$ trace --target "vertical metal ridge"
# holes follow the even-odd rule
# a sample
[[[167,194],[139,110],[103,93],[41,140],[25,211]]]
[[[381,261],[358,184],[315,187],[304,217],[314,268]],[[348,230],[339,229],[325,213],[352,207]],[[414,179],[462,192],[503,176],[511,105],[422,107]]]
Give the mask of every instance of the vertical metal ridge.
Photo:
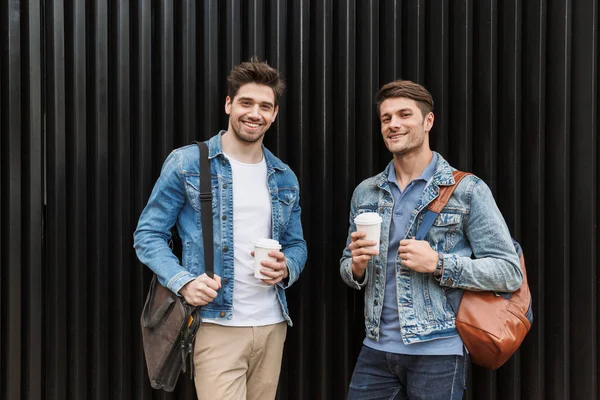
[[[433,127],[429,135],[430,146],[441,154],[448,154],[449,141],[448,137],[450,129],[448,107],[449,109],[449,67],[450,63],[449,42],[450,35],[449,24],[449,1],[444,1],[430,8],[426,14],[427,21],[425,25],[427,39],[425,53],[425,85],[431,93],[434,100],[434,111],[435,119]]]
[[[49,398],[68,398],[68,367],[66,362],[68,355],[68,329],[70,325],[67,316],[67,312],[69,296],[67,262],[67,221],[65,217],[67,213],[66,170],[66,110],[65,106],[66,94],[65,57],[65,9],[63,0],[48,1],[46,6],[47,73],[47,159],[48,204],[47,219],[47,263],[48,292],[46,320],[49,326],[46,332],[47,366],[46,384]]]
[[[498,4],[497,29],[497,100],[498,104],[497,119],[497,136],[494,148],[497,165],[497,188],[496,197],[498,205],[504,216],[512,236],[521,242],[521,179],[522,171],[520,154],[522,131],[521,98],[522,88],[521,84],[522,62],[522,33],[521,29],[522,21],[522,5],[520,0],[511,0]],[[522,373],[521,364],[521,354],[517,353],[497,374],[499,398],[520,399],[522,390],[519,377]]]
[[[181,117],[182,131],[183,138],[182,143],[187,144],[198,138],[197,105],[197,87],[196,83],[198,78],[196,61],[197,59],[196,46],[196,21],[197,17],[195,0],[187,0],[181,5],[183,17],[183,22],[178,33],[181,41],[182,55],[181,66],[182,70],[181,77],[181,88],[182,92],[180,97],[181,105]]]
[[[241,61],[241,33],[239,29],[241,25],[241,0],[231,0],[226,2],[226,42],[227,48],[226,61],[225,65],[227,74],[236,65]],[[276,2],[276,4],[280,4],[280,2]]]
[[[63,217],[67,222],[67,234],[64,239],[69,243],[69,251],[67,261],[67,284],[71,297],[66,312],[71,326],[68,332],[68,380],[73,383],[69,391],[72,398],[86,398],[87,380],[87,302],[88,269],[80,267],[87,264],[87,181],[86,177],[87,159],[87,119],[86,58],[86,39],[85,1],[75,0],[67,6],[65,22],[65,73],[71,78],[66,80],[66,174],[65,178],[67,191],[66,206],[69,213]]]
[[[375,96],[380,85],[379,74],[379,59],[380,55],[379,42],[379,2],[372,0],[367,1],[360,1],[356,3],[357,13],[361,17],[356,19],[356,31],[361,33],[357,36],[356,49],[357,53],[356,66],[357,79],[356,94],[356,110],[360,112],[361,118],[356,120],[357,132],[361,133],[357,135],[355,155],[361,153],[362,163],[360,167],[355,165],[357,177],[361,180],[379,172],[380,164],[387,163],[389,159],[379,162],[377,149],[380,147],[379,120],[376,113]]]
[[[289,90],[289,86],[294,83],[287,80],[286,57],[287,59],[286,45],[288,37],[286,12],[287,14],[287,7],[285,2],[269,2],[266,11],[267,15],[266,20],[265,34],[266,58],[270,65],[277,69],[280,73],[286,85],[286,90],[279,103],[279,111],[277,117],[265,139],[265,143],[270,150],[276,155],[286,159],[288,150],[287,141],[287,133],[285,127],[287,124],[287,94]]]
[[[402,40],[403,48],[407,56],[402,58],[403,66],[403,77],[418,83],[424,84],[424,77],[425,67],[424,63],[425,57],[425,0],[412,0],[403,2],[404,11],[402,14]]]
[[[263,0],[246,0],[242,3],[247,7],[247,15],[245,19],[248,23],[248,30],[247,34],[242,36],[246,39],[246,45],[242,47],[248,50],[248,52],[245,58],[249,58],[256,55],[259,59],[263,59],[265,55],[265,35],[264,30],[265,26],[264,15],[264,4]]]
[[[333,127],[332,120],[333,92],[331,83],[333,74],[332,67],[332,16],[333,0],[322,0],[315,5],[314,12],[315,39],[313,73],[312,80],[316,82],[315,90],[312,94],[315,98],[311,112],[314,125],[311,130],[312,154],[316,155],[311,174],[314,181],[318,183],[318,196],[314,196],[313,204],[331,204],[333,199],[332,192],[332,160],[333,148],[328,133]],[[318,290],[324,294],[321,299],[313,298],[311,308],[317,309],[321,323],[319,329],[313,330],[312,334],[317,336],[314,340],[319,348],[331,348],[334,326],[328,316],[332,314],[331,295],[328,289],[334,275],[331,268],[322,268],[318,270],[305,270],[309,281],[318,282]],[[311,237],[314,249],[316,243],[331,243],[333,220],[325,207],[312,207],[308,214],[309,218],[319,221],[314,228],[318,233]],[[329,382],[332,376],[332,363],[329,354],[322,352],[318,355],[314,372],[320,383],[314,397],[325,398],[331,397]],[[333,256],[328,246],[322,246],[318,254],[313,253],[312,260],[321,265],[333,265],[337,257]]]
[[[111,225],[109,221],[109,181],[110,155],[109,146],[109,119],[110,111],[109,86],[112,75],[109,74],[109,55],[112,49],[109,45],[109,8],[104,0],[96,0],[91,6],[93,11],[90,23],[90,69],[92,73],[89,86],[90,100],[89,130],[91,138],[90,143],[90,197],[92,201],[90,208],[90,274],[91,282],[89,295],[91,322],[89,337],[91,343],[90,362],[90,375],[88,391],[88,397],[94,400],[101,400],[111,397],[109,382],[112,365],[109,348],[111,328],[109,301],[111,282],[107,279],[111,274],[109,234]]]
[[[379,34],[380,52],[383,57],[380,67],[379,76],[382,84],[403,78],[403,67],[402,63],[403,57],[403,49],[402,40],[404,36],[402,32],[403,25],[402,0],[393,0],[380,3]]]
[[[2,101],[5,105],[3,122],[2,147],[4,151],[2,158],[2,213],[3,231],[8,230],[2,236],[2,268],[7,271],[3,274],[3,286],[4,297],[2,314],[4,323],[3,349],[5,378],[3,382],[5,386],[1,389],[7,398],[18,398],[22,397],[21,380],[23,375],[22,348],[24,341],[21,334],[24,309],[21,302],[23,294],[23,275],[21,246],[23,232],[22,228],[23,196],[21,184],[22,176],[21,166],[22,160],[21,130],[24,126],[21,119],[21,106],[23,101],[22,72],[23,39],[21,37],[21,27],[26,19],[21,10],[17,0],[10,0],[6,17],[3,22],[6,39],[2,42],[6,50],[6,60],[2,69],[6,76],[4,83],[6,92],[2,94]]]
[[[546,161],[546,221],[552,221],[552,233],[545,236],[545,243],[548,249],[552,249],[552,256],[547,259],[547,266],[557,273],[545,275],[545,288],[548,310],[552,310],[553,318],[547,320],[546,353],[553,354],[554,362],[546,364],[547,386],[547,393],[558,398],[568,398],[571,372],[570,358],[570,316],[569,312],[570,286],[570,269],[576,267],[570,265],[570,250],[568,236],[570,229],[569,211],[570,203],[569,193],[572,187],[570,180],[570,143],[571,59],[571,1],[548,1],[548,43],[552,44],[547,51],[547,61],[558,60],[547,64],[546,77],[547,81],[546,88],[547,95],[546,108]]]
[[[357,110],[355,106],[356,82],[356,38],[354,34],[356,27],[356,1],[343,4],[334,2],[334,20],[333,29],[334,35],[333,58],[333,84],[334,88],[332,141],[335,149],[332,155],[332,173],[335,178],[332,182],[332,204],[339,212],[332,213],[332,249],[343,249],[348,231],[348,217],[351,196],[354,189],[355,175],[355,145]],[[331,398],[340,398],[346,393],[350,380],[354,363],[357,356],[362,333],[359,329],[351,329],[363,322],[362,316],[357,316],[357,308],[362,313],[361,301],[360,294],[348,289],[339,276],[339,266],[337,257],[334,257],[332,283],[333,289],[332,304],[333,314],[332,318],[333,330],[340,326],[352,328],[342,330],[335,334],[336,340],[332,341],[332,348],[334,364],[345,365],[344,369],[334,367],[331,384]]]
[[[287,14],[293,16],[289,22],[289,40],[287,44],[289,49],[294,49],[289,55],[289,62],[287,66],[287,76],[288,88],[286,92],[286,106],[289,114],[285,131],[289,136],[288,144],[290,151],[284,158],[296,174],[300,185],[300,202],[302,209],[303,229],[311,230],[312,223],[309,207],[313,200],[313,196],[306,188],[310,187],[310,168],[309,155],[311,151],[310,144],[310,92],[309,67],[311,46],[309,42],[311,21],[310,0],[301,0],[290,3]],[[309,316],[312,304],[310,298],[306,296],[301,296],[294,298],[290,296],[289,310],[294,322],[294,329],[289,330],[288,337],[296,343],[294,355],[304,354],[314,347],[310,337],[310,332],[317,328]],[[291,370],[296,371],[289,381],[291,385],[286,393],[293,393],[292,398],[303,398],[310,397],[314,389],[310,387],[293,385],[294,380],[309,381],[313,376],[314,360],[296,356],[288,359],[287,364]],[[295,286],[296,291],[306,290],[307,284],[301,280]]]
[[[571,76],[570,160],[569,189],[570,205],[566,217],[570,219],[570,228],[568,237],[570,241],[570,283],[569,314],[571,318],[569,360],[575,373],[571,373],[569,392],[572,398],[598,398],[598,306],[598,269],[597,238],[598,208],[598,154],[597,150],[598,118],[598,0],[586,2],[572,2],[571,70],[575,72]]]
[[[528,279],[536,314],[534,324],[520,351],[523,357],[523,398],[546,399],[545,365],[552,360],[552,354],[547,360],[545,350],[545,296],[544,291],[546,271],[542,266],[546,265],[545,228],[545,151],[546,67],[546,14],[547,4],[545,0],[524,2],[523,47],[529,51],[523,52],[523,104],[528,105],[529,112],[523,112],[523,130],[524,134],[522,139],[523,165],[522,187],[523,193],[522,208],[528,211],[523,214],[523,224],[522,243],[528,268]]]
[[[43,279],[43,215],[44,199],[43,195],[42,132],[43,123],[42,84],[42,41],[41,30],[42,24],[41,1],[33,1],[23,4],[25,31],[23,51],[23,95],[25,99],[22,104],[23,108],[22,121],[23,149],[22,148],[23,159],[22,166],[24,174],[23,181],[23,240],[22,245],[23,253],[23,313],[24,321],[22,330],[23,334],[23,374],[21,382],[22,391],[21,399],[42,399],[44,369],[42,356],[43,350],[43,308],[44,304]]]
[[[6,180],[5,175],[6,168],[3,164],[6,146],[3,139],[7,130],[6,126],[6,103],[5,96],[7,83],[5,81],[5,75],[7,55],[3,50],[9,48],[6,44],[7,40],[7,36],[4,31],[0,31],[0,226],[4,226],[6,201],[4,198],[6,194],[5,185]],[[6,340],[5,325],[0,325],[0,388],[7,388],[6,381],[8,365],[6,365],[8,340]],[[7,290],[3,287],[7,284],[4,269],[0,269],[0,318],[5,320],[7,312],[7,302],[4,297]],[[5,3],[0,4],[0,23],[4,26],[8,25],[7,21],[9,12],[9,5],[6,1]],[[5,228],[0,231],[0,262],[5,262],[6,254],[6,250],[2,244],[5,243]]]
[[[174,2],[161,2],[158,10],[159,28],[158,36],[159,50],[157,57],[159,64],[157,84],[160,89],[158,98],[160,115],[156,116],[160,119],[159,129],[157,133],[159,140],[157,157],[164,160],[173,148],[176,147],[175,140],[175,108],[174,103],[175,95],[174,90],[176,78],[174,69],[175,63],[174,10]]]
[[[203,139],[207,139],[217,133],[218,130],[223,128],[219,124],[220,116],[223,112],[224,99],[218,98],[218,84],[220,75],[219,71],[218,20],[218,3],[214,0],[207,0],[202,2],[203,6],[203,51],[202,55],[203,67],[203,85],[200,89],[203,94],[203,101],[201,106],[205,117],[203,123],[200,127]],[[223,71],[227,75],[230,71]]]
[[[132,123],[131,133],[132,137],[132,169],[131,173],[132,187],[132,221],[134,225],[143,209],[151,191],[156,176],[152,175],[153,165],[157,164],[152,157],[152,144],[153,131],[152,116],[153,112],[152,105],[153,68],[152,61],[152,7],[151,0],[137,0],[132,5],[132,54],[131,65],[133,76],[131,89]],[[140,398],[150,397],[152,389],[148,385],[148,380],[143,351],[139,330],[133,322],[132,331],[132,361],[133,365],[132,378],[132,393],[138,393]],[[149,286],[149,270],[135,259],[131,264],[132,272],[131,292],[133,309],[131,317],[132,321],[137,321],[136,317],[141,314],[147,290]],[[125,232],[123,236],[132,238],[134,232]],[[131,238],[130,249],[134,242]]]
[[[450,73],[454,78],[451,85],[450,106],[450,122],[454,128],[449,135],[450,144],[448,161],[458,169],[472,171],[473,167],[473,120],[473,80],[472,76],[473,38],[473,3],[469,0],[451,1],[452,12],[451,51],[452,57]]]
[[[473,143],[475,148],[473,160],[473,171],[479,175],[495,194],[497,187],[496,181],[497,165],[495,150],[497,142],[497,115],[496,110],[498,106],[497,95],[497,65],[498,60],[497,25],[496,0],[488,0],[475,2],[475,20],[473,36],[474,40],[474,50],[473,59],[476,66],[473,71],[474,78],[474,92],[473,103],[474,127]]]
[[[131,67],[130,52],[131,48],[130,31],[130,3],[118,2],[114,5],[114,19],[110,27],[112,31],[113,57],[109,63],[113,73],[111,125],[113,130],[109,136],[110,156],[111,203],[109,209],[112,214],[110,219],[112,226],[120,232],[128,232],[128,235],[114,235],[110,237],[112,269],[111,274],[110,306],[112,311],[112,328],[122,332],[130,332],[134,322],[130,317],[131,298],[130,293],[131,266],[134,261],[133,251],[130,244],[131,232],[133,232],[130,205],[131,172],[130,167],[131,150],[130,143],[131,121],[131,94],[130,85]],[[112,371],[111,382],[112,398],[131,399],[130,373],[131,369],[131,335],[115,335],[113,339],[111,354],[113,361],[118,363],[121,367]],[[164,107],[172,107],[172,102],[170,102]]]

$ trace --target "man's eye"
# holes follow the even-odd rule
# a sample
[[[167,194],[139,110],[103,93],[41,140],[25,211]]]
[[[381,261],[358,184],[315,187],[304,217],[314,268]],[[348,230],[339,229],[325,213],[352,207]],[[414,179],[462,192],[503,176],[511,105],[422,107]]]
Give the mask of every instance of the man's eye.
[[[391,120],[388,118],[384,118],[383,117],[382,122],[387,123]]]
[[[248,106],[252,104],[248,101],[243,101],[240,103],[244,106]]]
[[[263,110],[270,111],[272,109],[270,105],[262,105],[261,107]]]
[[[409,113],[404,113],[403,112],[402,117],[407,118],[405,117],[409,117],[412,115]]]

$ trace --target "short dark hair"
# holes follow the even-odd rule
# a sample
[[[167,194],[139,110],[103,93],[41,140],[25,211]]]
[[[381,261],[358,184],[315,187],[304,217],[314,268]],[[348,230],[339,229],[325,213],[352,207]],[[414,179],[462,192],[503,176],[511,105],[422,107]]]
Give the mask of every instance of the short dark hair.
[[[270,87],[274,93],[274,103],[278,106],[279,100],[283,93],[285,88],[285,84],[279,72],[274,68],[268,65],[267,61],[259,61],[257,57],[253,56],[250,60],[239,64],[232,69],[227,79],[228,85],[228,96],[232,99],[236,96],[241,86],[250,83],[262,84]]]
[[[393,98],[400,98],[402,97],[411,99],[415,101],[420,109],[424,117],[429,113],[433,111],[434,102],[431,93],[426,88],[421,85],[408,80],[397,80],[392,82],[388,83],[381,87],[376,96],[377,110],[378,115],[380,116],[380,106],[386,99]]]

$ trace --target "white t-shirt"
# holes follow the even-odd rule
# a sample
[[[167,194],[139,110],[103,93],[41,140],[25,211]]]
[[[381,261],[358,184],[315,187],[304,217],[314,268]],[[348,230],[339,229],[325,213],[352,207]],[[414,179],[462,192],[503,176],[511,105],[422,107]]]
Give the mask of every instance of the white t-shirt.
[[[254,276],[254,259],[251,255],[256,240],[260,238],[272,238],[271,199],[267,182],[267,168],[265,159],[256,164],[245,164],[225,155],[230,162],[232,168],[233,182],[233,235],[234,267],[233,311],[231,320],[217,319],[206,319],[202,321],[231,326],[261,326],[273,324],[284,321],[275,286],[266,284]]]

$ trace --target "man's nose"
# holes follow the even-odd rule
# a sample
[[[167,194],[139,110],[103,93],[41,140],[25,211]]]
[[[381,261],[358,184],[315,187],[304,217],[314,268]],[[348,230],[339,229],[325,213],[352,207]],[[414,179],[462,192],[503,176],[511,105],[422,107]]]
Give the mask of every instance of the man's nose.
[[[392,115],[394,116],[391,117],[390,126],[390,127],[395,128],[400,128],[402,125],[402,121],[400,117]]]
[[[260,117],[259,110],[259,106],[260,105],[256,104],[251,109],[249,113],[249,116],[253,117],[258,118]]]

